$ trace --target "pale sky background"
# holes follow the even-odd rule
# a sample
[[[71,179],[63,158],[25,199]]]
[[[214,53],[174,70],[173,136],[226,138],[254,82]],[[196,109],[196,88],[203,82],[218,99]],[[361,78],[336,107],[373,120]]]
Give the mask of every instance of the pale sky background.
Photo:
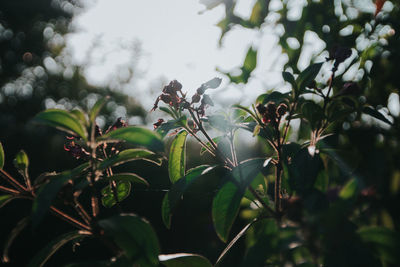
[[[220,34],[220,30],[216,25],[224,15],[224,9],[223,5],[200,14],[206,8],[196,0],[148,0],[144,1],[134,0],[98,0],[91,3],[82,13],[76,16],[73,22],[75,33],[67,35],[67,48],[71,50],[76,63],[81,63],[87,61],[90,54],[93,66],[89,68],[86,74],[89,81],[94,84],[100,84],[109,83],[115,75],[124,76],[124,64],[129,61],[132,47],[127,44],[139,43],[141,52],[139,58],[135,58],[138,63],[137,67],[141,72],[133,85],[124,89],[128,94],[137,95],[147,95],[150,88],[161,85],[156,83],[160,77],[164,77],[166,82],[175,79],[181,82],[186,90],[193,91],[201,84],[216,76],[224,78],[222,87],[226,87],[228,80],[221,74],[216,71],[216,67],[227,71],[241,66],[248,48],[252,45],[256,47],[262,46],[258,55],[258,67],[252,74],[257,78],[249,80],[245,95],[243,86],[230,86],[224,90],[214,91],[214,97],[224,104],[233,104],[237,101],[251,103],[257,95],[265,92],[276,84],[282,85],[281,72],[285,57],[280,56],[280,48],[274,47],[278,40],[270,32],[245,29],[238,27],[227,34],[224,39],[221,47],[217,47]],[[238,3],[235,12],[243,16],[249,16],[255,0],[245,0]],[[148,105],[154,100],[146,100],[143,104]],[[99,48],[93,48],[93,43],[97,44]]]

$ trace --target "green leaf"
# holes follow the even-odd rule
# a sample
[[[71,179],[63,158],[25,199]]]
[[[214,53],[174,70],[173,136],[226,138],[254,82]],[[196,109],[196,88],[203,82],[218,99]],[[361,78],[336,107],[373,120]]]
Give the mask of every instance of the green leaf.
[[[111,176],[107,177],[107,180],[116,181],[122,181],[136,183],[143,184],[147,186],[149,186],[149,183],[143,178],[136,174],[132,173],[118,173],[120,174],[115,174]]]
[[[319,105],[312,101],[306,101],[302,106],[302,114],[307,121],[309,122],[312,129],[316,129],[316,128],[324,117],[324,113],[322,107],[319,106]]]
[[[134,126],[128,126],[130,127],[125,127],[114,130],[102,136],[97,138],[97,141],[104,142],[114,142],[125,141],[131,144],[144,147],[152,151],[159,152],[164,151],[164,145],[160,135],[155,132],[145,128]]]
[[[218,236],[222,241],[226,242],[231,228],[239,210],[240,202],[247,188],[262,169],[264,167],[268,164],[269,160],[261,159],[252,159],[241,163],[231,171],[227,178],[229,179],[218,192],[214,198],[212,206],[212,214],[214,226]]]
[[[186,116],[183,116],[178,119],[174,120],[169,120],[166,122],[162,124],[155,130],[163,137],[165,137],[168,133],[169,131],[183,127],[185,124],[186,126]]]
[[[185,165],[186,141],[187,135],[188,133],[184,130],[179,133],[176,136],[171,145],[170,149],[168,166],[169,176],[171,182],[174,183],[178,180],[185,175]]]
[[[253,221],[247,224],[232,240],[226,247],[220,255],[217,260],[215,264],[215,266],[219,266],[220,263],[227,254],[229,251],[236,243],[246,232],[255,221],[256,223],[256,220],[253,220]]]
[[[114,167],[130,161],[139,160],[145,160],[160,166],[162,162],[160,156],[159,156],[152,152],[148,150],[142,149],[127,149],[122,151],[116,155],[110,157],[101,162],[100,163],[98,167],[101,171],[109,167]]]
[[[87,133],[85,128],[79,120],[77,120],[75,116],[64,110],[52,109],[48,109],[36,115],[34,119],[38,122],[57,128],[70,134],[79,136],[86,140],[87,140]]]
[[[81,238],[89,235],[89,233],[85,231],[73,231],[68,233],[67,233],[60,236],[55,239],[49,243],[37,254],[35,256],[30,262],[28,266],[29,267],[38,267],[38,266],[42,267],[57,250],[67,243],[74,240],[81,239]]]
[[[291,84],[292,88],[296,93],[297,90],[297,86],[294,76],[289,72],[283,72],[282,75],[284,80],[289,83]]]
[[[189,170],[186,175],[174,183],[171,188],[169,192],[164,196],[162,204],[162,218],[165,225],[168,229],[170,228],[171,220],[172,213],[176,207],[179,201],[188,188],[199,178],[215,168],[215,166],[205,165],[201,165]]]
[[[86,116],[82,111],[78,109],[75,109],[69,112],[74,116],[79,120],[80,120],[81,124],[85,126],[88,126],[89,124],[87,120]]]
[[[113,190],[110,185],[105,187],[101,190],[102,197],[101,200],[103,205],[107,208],[110,208],[116,204],[117,202],[114,195]],[[131,183],[127,181],[121,181],[116,184],[116,188],[118,202],[120,202],[129,196],[131,189]]]
[[[301,72],[297,78],[296,81],[298,89],[298,94],[299,94],[303,93],[304,89],[311,84],[312,81],[314,81],[319,72],[321,68],[323,63],[316,63],[311,65]]]
[[[313,188],[319,173],[323,167],[323,164],[319,154],[315,153],[313,157],[308,151],[307,146],[295,154],[291,161],[291,165],[288,165],[289,177],[289,184],[291,189],[295,191],[299,196],[305,196],[311,192]]]
[[[2,208],[4,206],[9,202],[14,199],[14,196],[12,195],[1,195],[0,198],[0,208]]]
[[[92,124],[94,124],[95,120],[99,113],[102,108],[107,101],[108,101],[109,97],[107,96],[100,99],[96,102],[92,108],[89,113],[89,119]]]
[[[24,217],[23,219],[18,222],[9,235],[5,243],[2,258],[2,262],[4,262],[6,263],[10,261],[8,256],[8,252],[10,247],[15,239],[21,232],[26,226],[29,222],[30,217]]]
[[[105,235],[109,237],[122,249],[124,254],[131,262],[136,264],[139,266],[158,266],[159,247],[157,237],[153,229],[148,222],[137,216],[132,214],[121,214],[105,219],[99,221],[99,225],[104,229]]]
[[[61,173],[51,177],[48,183],[41,186],[33,203],[32,210],[32,224],[34,228],[38,225],[45,215],[50,207],[53,200],[57,195],[59,191],[69,180],[77,178],[80,175],[89,167],[89,163],[85,163],[72,170],[65,171]]]
[[[0,144],[0,169],[2,169],[4,165],[5,159],[4,151],[1,141]]]
[[[222,80],[223,79],[219,78],[216,77],[212,79],[201,85],[205,89],[214,89],[220,86],[220,85],[222,81]]]
[[[363,109],[363,111],[364,113],[369,115],[373,117],[390,125],[393,125],[385,116],[378,111],[372,107],[368,106],[365,106]]]
[[[29,160],[27,155],[24,150],[20,150],[17,154],[13,162],[15,167],[20,173],[23,177],[27,178],[28,176],[28,172]]]
[[[377,226],[367,226],[359,229],[357,232],[360,237],[364,242],[372,245],[379,254],[382,260],[392,263],[396,263],[399,259],[398,252],[400,248],[400,237],[398,233],[386,228]]]
[[[257,64],[257,50],[253,50],[253,49],[254,48],[250,47],[247,52],[244,62],[243,66],[244,70],[245,70],[250,73],[256,68]]]
[[[354,179],[349,180],[346,184],[341,190],[339,194],[339,197],[343,199],[350,199],[355,197],[358,191],[358,183],[357,179],[353,178]]]
[[[208,259],[200,255],[196,254],[183,253],[179,253],[177,254],[159,255],[159,259],[161,263],[167,267],[188,267],[186,266],[195,267],[211,267],[213,266]]]
[[[273,102],[278,105],[279,104],[283,102],[288,102],[289,98],[289,93],[283,93],[275,91],[273,91],[270,93],[262,94],[257,97],[256,102],[258,103],[265,104],[269,102]]]

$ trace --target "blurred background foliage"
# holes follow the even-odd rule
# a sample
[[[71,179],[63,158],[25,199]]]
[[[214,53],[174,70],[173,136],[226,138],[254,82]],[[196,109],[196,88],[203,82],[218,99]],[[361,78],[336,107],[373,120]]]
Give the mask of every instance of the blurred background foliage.
[[[400,215],[398,211],[400,195],[399,97],[400,79],[396,65],[399,61],[400,33],[400,7],[395,1],[369,0],[302,1],[292,0],[255,0],[250,17],[240,17],[235,11],[237,0],[201,0],[209,10],[223,4],[226,14],[217,25],[221,30],[221,42],[226,34],[238,27],[261,32],[267,29],[276,34],[282,53],[288,58],[283,70],[299,74],[310,62],[322,62],[329,56],[329,51],[336,45],[352,48],[352,56],[339,67],[338,73],[344,73],[343,80],[337,78],[335,90],[339,90],[345,81],[357,81],[367,102],[373,104],[393,125],[381,123],[364,114],[361,120],[352,114],[346,118],[346,122],[330,129],[335,135],[324,140],[321,149],[335,149],[340,168],[328,165],[330,184],[340,186],[355,175],[364,188],[373,188],[374,204],[367,209],[359,208],[360,213],[365,212],[362,224],[381,225],[398,232],[400,224]],[[64,35],[73,30],[70,24],[72,18],[83,7],[79,1],[44,0],[35,1],[21,0],[16,1],[6,0],[0,3],[0,139],[8,156],[5,169],[14,174],[11,158],[21,149],[25,149],[31,160],[31,175],[34,177],[45,171],[60,171],[77,165],[63,150],[64,136],[46,128],[30,123],[30,119],[41,110],[48,108],[80,108],[86,110],[100,97],[110,94],[111,100],[102,115],[103,125],[109,125],[119,117],[127,118],[136,117],[142,123],[149,107],[141,107],[140,100],[127,96],[118,90],[89,85],[83,74],[86,65],[73,65],[65,48]],[[169,185],[165,164],[161,172],[139,163],[133,163],[123,167],[139,169],[138,173],[147,178],[153,187],[150,191],[138,189],[124,204],[123,209],[144,216],[151,222],[159,236],[163,253],[192,252],[204,255],[214,262],[225,246],[215,235],[210,216],[210,209],[213,193],[218,183],[217,177],[211,177],[194,186],[174,215],[172,230],[168,232],[162,224],[159,210],[164,191]],[[68,226],[53,218],[48,218],[37,234],[27,231],[15,243],[10,257],[22,266],[35,252],[36,247],[42,247],[55,232],[61,233]],[[351,267],[361,262],[352,262],[350,255],[365,255],[365,251],[360,251],[352,238],[354,231],[349,221],[339,219],[337,224],[328,224],[337,235],[327,237],[326,244],[338,244],[330,249],[336,255],[329,255],[331,266],[344,266],[339,264],[347,261]],[[225,72],[232,83],[247,83],[257,67],[257,55],[263,47],[249,47],[239,72]],[[265,226],[255,227],[245,242],[239,242],[224,261],[224,265],[232,266],[245,257],[246,244],[252,244],[251,234],[269,237],[274,230],[273,222]],[[2,217],[0,239],[3,240],[19,216],[14,210],[30,209],[29,204],[16,201],[0,211]],[[73,257],[87,259],[103,250],[94,244],[89,244],[77,249]],[[62,249],[49,264],[56,266],[67,255],[71,256],[70,247]],[[198,148],[193,146],[189,165],[198,165]],[[308,139],[301,130],[308,125],[298,125],[298,132],[293,132],[292,138]],[[380,264],[370,257],[365,257],[363,266],[375,266]],[[235,233],[243,227],[244,221],[238,220],[231,231]],[[321,50],[313,49],[313,42],[324,42]],[[323,73],[318,78],[322,82],[330,76]],[[252,148],[261,153],[262,147],[257,145]],[[27,251],[23,256],[18,252],[22,250]],[[209,191],[210,195],[196,193]],[[61,225],[59,229],[49,229],[55,226]],[[247,217],[244,209],[241,216]],[[337,240],[331,243],[329,238]]]

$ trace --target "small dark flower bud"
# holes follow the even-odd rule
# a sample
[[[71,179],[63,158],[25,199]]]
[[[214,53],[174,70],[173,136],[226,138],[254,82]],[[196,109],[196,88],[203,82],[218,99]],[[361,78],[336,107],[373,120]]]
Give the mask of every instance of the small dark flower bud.
[[[161,118],[160,119],[159,118],[157,122],[153,124],[154,128],[155,129],[156,129],[163,124],[164,120]]]
[[[259,103],[256,105],[256,108],[259,113],[259,114],[264,115],[267,110],[265,106],[263,104]]]
[[[278,107],[276,112],[277,114],[277,116],[282,116],[286,113],[287,109],[287,105],[283,103],[281,103]]]
[[[183,110],[184,109],[186,109],[190,108],[190,103],[186,101],[184,101],[182,105]]]
[[[177,81],[178,80],[173,80],[173,82],[172,80],[168,86],[170,86],[173,90],[178,91],[182,89],[182,84]]]
[[[160,96],[160,100],[167,104],[169,104],[171,101],[171,96],[167,94],[161,94]]]
[[[197,89],[197,94],[201,95],[204,94],[204,93],[206,89],[203,85],[201,86]]]
[[[76,142],[73,141],[68,144],[65,144],[64,146],[64,150],[69,152],[72,156],[73,157],[77,159],[81,158],[90,154],[83,148],[79,145],[74,143]]]
[[[196,93],[196,95],[195,93],[192,97],[192,105],[194,103],[198,103],[200,100],[201,96],[200,95]]]
[[[165,86],[164,87],[162,91],[164,94],[168,94],[171,95],[176,93],[175,91],[170,84]]]
[[[276,110],[276,104],[273,102],[268,102],[266,106],[266,109],[269,114],[275,114]]]
[[[214,106],[214,104],[209,95],[205,94],[204,94],[202,99],[201,102],[202,104],[207,105]]]

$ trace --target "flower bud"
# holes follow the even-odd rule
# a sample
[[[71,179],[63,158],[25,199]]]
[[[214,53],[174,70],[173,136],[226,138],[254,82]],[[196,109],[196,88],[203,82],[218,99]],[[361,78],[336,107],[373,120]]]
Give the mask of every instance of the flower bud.
[[[182,84],[177,81],[178,80],[173,80],[173,82],[172,80],[168,86],[172,88],[173,90],[178,91],[182,89]]]
[[[282,116],[286,113],[287,109],[287,105],[283,103],[281,103],[278,107],[276,112],[277,114],[277,116]]]
[[[266,109],[269,114],[275,114],[276,110],[276,104],[273,102],[268,102],[266,106]]]
[[[197,89],[197,94],[201,95],[204,94],[204,93],[206,89],[203,85],[201,86]]]
[[[167,94],[161,94],[160,96],[160,100],[167,104],[169,104],[171,101],[171,96]]]
[[[259,113],[259,114],[264,115],[267,110],[265,106],[263,104],[259,103],[256,105],[256,108]]]
[[[162,125],[164,121],[161,117],[160,120],[159,118],[157,122],[153,124],[155,130],[156,129],[160,126],[161,126],[161,123]]]
[[[198,103],[199,102],[201,97],[199,97],[201,96],[197,93],[193,95],[192,98],[192,103],[191,101],[192,105],[194,103]]]

